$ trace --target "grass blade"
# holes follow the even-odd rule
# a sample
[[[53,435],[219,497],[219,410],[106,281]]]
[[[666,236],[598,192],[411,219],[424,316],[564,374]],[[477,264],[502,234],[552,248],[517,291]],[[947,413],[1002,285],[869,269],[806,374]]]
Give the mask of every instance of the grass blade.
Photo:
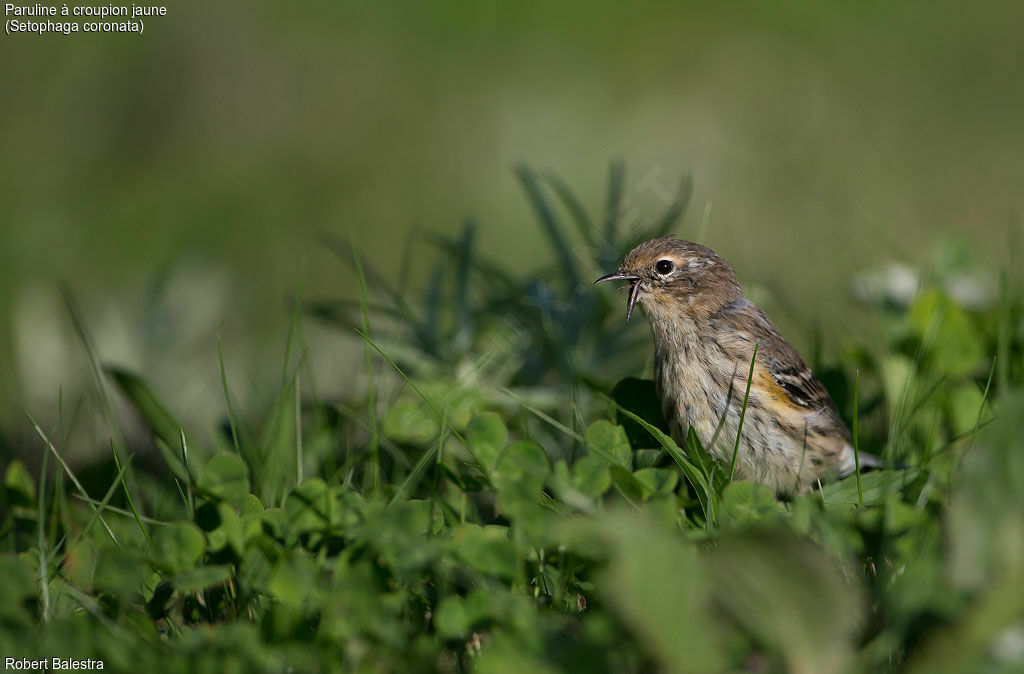
[[[240,445],[238,435],[238,422],[232,405],[231,400],[224,361],[221,336],[218,332],[217,339],[218,358],[222,387],[224,395],[228,418],[229,426],[231,431],[233,446],[237,455],[241,453]]]
[[[99,501],[92,498],[78,494],[74,494],[73,497],[82,502],[96,506],[102,506],[101,510],[126,517],[133,518],[135,517],[129,510],[115,506],[109,505],[104,505],[103,501]],[[144,523],[156,526],[168,526],[174,524],[174,522],[162,520],[142,515],[138,516]],[[130,457],[125,466],[130,465]]]
[[[980,428],[983,415],[988,399],[988,397],[996,368],[996,357],[993,360],[983,393],[982,400],[977,415],[974,426],[971,431],[971,439],[969,445],[965,451],[965,455],[969,453],[973,449],[977,436],[977,430]]]
[[[562,226],[550,205],[532,171],[524,165],[518,165],[515,170],[517,176],[529,200],[533,206],[537,216],[555,251],[562,274],[565,278],[568,289],[575,290],[579,285],[579,276],[574,255],[566,238]]]
[[[299,372],[297,370],[295,375],[294,396],[295,434],[296,456],[296,485],[300,485],[304,479],[304,471],[303,464],[304,460],[303,449],[302,424],[301,405],[301,385]]]
[[[471,268],[478,273],[476,277],[477,283],[483,283],[502,295],[510,295],[518,296],[522,291],[521,285],[516,277],[502,270],[500,264],[495,260],[475,253],[468,261]],[[432,233],[428,236],[427,241],[449,255],[459,256],[460,244],[441,234]]]
[[[365,348],[365,370],[367,381],[367,410],[369,429],[369,447],[371,458],[371,487],[374,491],[378,491],[380,481],[378,426],[376,415],[376,396],[374,376],[374,368],[370,348]],[[357,332],[366,339],[369,344],[376,348],[370,340],[370,321],[367,303],[368,291],[361,256],[358,248],[353,240],[351,246],[354,268],[356,272],[359,290],[362,320],[362,330]]]
[[[181,424],[164,405],[146,381],[134,373],[122,368],[114,366],[109,366],[104,369],[113,380],[121,392],[138,412],[154,434],[165,442],[169,444],[176,440]]]
[[[437,440],[431,448],[421,456],[389,502],[389,507],[403,500],[418,484],[429,467],[436,461],[440,459],[444,444],[448,436],[448,429],[443,423]]]
[[[179,439],[182,459],[182,463],[186,477],[187,499],[186,504],[188,508],[190,520],[194,518],[195,508],[193,484],[194,480],[189,461],[189,455],[187,441],[183,429],[179,429]],[[179,490],[181,489],[179,483]]]
[[[143,524],[134,503],[134,501],[128,489],[124,476],[132,457],[130,454],[123,469],[111,442],[111,449],[118,475],[115,481],[114,486],[119,482],[122,486],[125,497],[130,510],[140,529],[147,541],[151,541],[149,533]],[[110,494],[104,500],[109,500]]]
[[[733,451],[730,463],[728,478],[727,482],[731,484],[734,478],[739,446],[741,439],[742,429],[749,398],[749,395],[757,353],[758,353],[759,343],[755,343],[755,345],[749,368],[744,397]]]
[[[473,247],[475,236],[475,223],[468,218],[464,225],[462,237],[459,244],[455,270],[455,331],[454,335],[456,343],[461,344],[468,343],[473,331],[470,301],[470,278],[473,256]]]
[[[371,340],[368,336],[357,330],[356,332],[394,369],[423,401],[441,422],[442,426],[447,427],[451,432],[470,453],[477,461],[481,470],[487,475],[487,471],[482,461],[477,458],[467,440],[448,422],[447,417],[439,412],[433,403],[412,381],[398,365]]]
[[[319,238],[324,245],[338,256],[341,261],[352,268],[357,275],[362,275],[365,283],[379,290],[388,297],[407,323],[418,333],[421,329],[420,321],[403,294],[388,282],[385,276],[376,271],[373,267],[367,264],[360,258],[360,268],[356,271],[354,261],[358,254],[352,242],[346,241],[329,231],[321,230]]]
[[[569,428],[541,410],[531,405],[526,401],[508,388],[502,387],[498,390],[514,399],[528,411],[568,436],[579,442],[583,442],[584,438],[581,434]]]
[[[129,455],[122,466],[118,466],[118,472],[101,501],[97,501],[79,496],[80,499],[94,506],[94,512],[86,523],[65,549],[62,556],[64,561],[85,537],[100,518],[100,514],[106,510],[119,512],[128,516],[133,516],[141,525],[141,520],[137,513],[118,509],[108,505],[119,486],[124,484],[124,476],[133,459],[133,455]],[[52,563],[56,563],[56,547],[51,553]],[[149,540],[148,533],[146,537]]]
[[[71,291],[67,284],[61,286],[62,296],[72,321],[75,332],[86,351],[94,386],[99,397],[105,421],[112,436],[117,439],[117,446],[125,446],[124,438],[120,428],[117,423],[112,400],[103,380],[103,369],[100,364],[99,355],[85,326],[84,319]]]
[[[99,518],[111,539],[118,547],[122,547],[111,529],[100,513],[92,504],[87,492],[70,467],[59,454],[53,444],[35,420],[26,411],[26,415],[37,433],[42,439],[49,450],[57,459],[68,476],[79,492],[85,499],[90,500],[90,506]]]
[[[859,406],[859,379],[860,371],[859,368],[856,372],[853,402],[853,426],[852,430],[855,461],[855,469],[858,497],[858,507],[863,508],[863,497],[859,453],[859,437],[858,428]]]
[[[447,261],[442,259],[437,262],[425,286],[423,295],[424,315],[420,336],[426,349],[432,353],[439,351],[441,316],[444,304],[443,291],[446,270],[448,266]],[[367,330],[367,323],[364,311],[364,318],[359,326],[363,331]]]
[[[39,481],[36,519],[37,523],[37,541],[39,562],[41,611],[41,619],[43,623],[49,622],[50,610],[48,559],[45,530],[45,496],[46,490],[49,454],[44,452]]]
[[[580,201],[564,182],[554,173],[546,172],[543,179],[552,189],[562,202],[582,236],[588,245],[596,249],[598,244],[594,237],[595,233],[591,219]]]
[[[1007,271],[1005,269],[1000,273],[997,327],[997,341],[996,360],[998,364],[996,381],[999,392],[1006,391],[1009,384],[1010,360],[1009,356],[1011,340],[1013,332],[1012,318],[1013,314],[1011,298],[1009,292],[1009,283]]]
[[[607,192],[607,198],[604,225],[604,240],[613,247],[618,238],[618,232],[619,218],[624,205],[625,166],[623,160],[615,159],[610,162]],[[613,260],[601,260],[606,263]]]

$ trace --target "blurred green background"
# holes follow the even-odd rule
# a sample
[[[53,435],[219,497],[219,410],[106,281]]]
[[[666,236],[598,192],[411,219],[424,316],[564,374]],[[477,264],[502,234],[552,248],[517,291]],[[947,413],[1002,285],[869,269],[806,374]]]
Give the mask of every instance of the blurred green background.
[[[838,336],[868,329],[846,316],[852,274],[896,259],[922,264],[944,240],[965,240],[981,265],[1001,266],[1024,183],[1024,92],[1020,76],[1024,6],[1019,3],[634,2],[484,3],[304,3],[302,7],[252,1],[169,4],[167,17],[148,20],[145,35],[11,35],[0,38],[0,205],[0,387],[7,438],[27,437],[22,410],[53,420],[59,386],[71,398],[87,383],[88,369],[60,299],[60,280],[72,288],[103,358],[142,371],[184,417],[220,414],[223,405],[216,354],[218,332],[242,401],[259,398],[260,378],[276,376],[286,335],[288,296],[356,296],[352,275],[316,238],[321,229],[354,236],[371,262],[386,273],[420,278],[429,247],[416,243],[408,260],[403,247],[415,228],[452,232],[470,215],[480,222],[480,251],[513,267],[534,265],[542,237],[511,170],[517,162],[556,171],[599,215],[610,158],[626,161],[631,201],[622,207],[637,222],[659,213],[685,173],[695,177],[695,197],[678,234],[694,237],[702,216],[710,216],[706,241],[733,262],[745,280],[768,288],[780,299],[772,313],[802,347],[810,319]],[[313,328],[309,338],[327,394],[351,388],[357,345],[337,332]]]

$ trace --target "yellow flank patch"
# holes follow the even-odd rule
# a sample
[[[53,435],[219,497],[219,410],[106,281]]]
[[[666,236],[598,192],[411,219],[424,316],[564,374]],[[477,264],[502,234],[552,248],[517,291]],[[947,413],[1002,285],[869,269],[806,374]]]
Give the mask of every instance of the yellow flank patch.
[[[767,369],[758,367],[755,375],[762,391],[773,401],[783,403],[791,407],[799,409],[804,407],[794,400],[789,394],[776,380]]]

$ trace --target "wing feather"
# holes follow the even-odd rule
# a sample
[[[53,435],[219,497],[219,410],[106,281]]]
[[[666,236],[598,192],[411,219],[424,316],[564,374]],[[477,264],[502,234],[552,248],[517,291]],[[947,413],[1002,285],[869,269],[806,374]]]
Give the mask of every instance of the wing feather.
[[[794,407],[803,409],[807,414],[816,413],[824,427],[832,426],[840,436],[847,436],[848,432],[829,393],[807,365],[796,350],[777,330],[761,309],[747,299],[741,299],[725,307],[718,315],[718,320],[728,324],[720,326],[731,336],[725,343],[727,354],[741,362],[749,363],[755,343],[759,345],[755,369],[762,369],[777,386],[777,393]]]

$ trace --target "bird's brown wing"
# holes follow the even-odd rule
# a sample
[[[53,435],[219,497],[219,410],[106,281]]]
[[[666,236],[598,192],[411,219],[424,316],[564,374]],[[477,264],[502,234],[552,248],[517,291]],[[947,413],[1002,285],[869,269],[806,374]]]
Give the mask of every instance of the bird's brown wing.
[[[758,349],[755,367],[755,380],[770,390],[773,395],[793,408],[803,409],[808,414],[816,412],[822,432],[830,425],[842,436],[847,436],[848,432],[830,395],[796,350],[777,330],[761,309],[748,300],[744,299],[733,303],[719,314],[722,328],[732,328],[733,336],[729,341],[729,354],[741,361],[750,362],[755,343]]]
[[[787,360],[777,360],[768,363],[767,368],[773,379],[789,398],[792,403],[810,409],[817,409],[832,404],[831,398],[824,387],[802,360],[799,364],[791,363]]]

